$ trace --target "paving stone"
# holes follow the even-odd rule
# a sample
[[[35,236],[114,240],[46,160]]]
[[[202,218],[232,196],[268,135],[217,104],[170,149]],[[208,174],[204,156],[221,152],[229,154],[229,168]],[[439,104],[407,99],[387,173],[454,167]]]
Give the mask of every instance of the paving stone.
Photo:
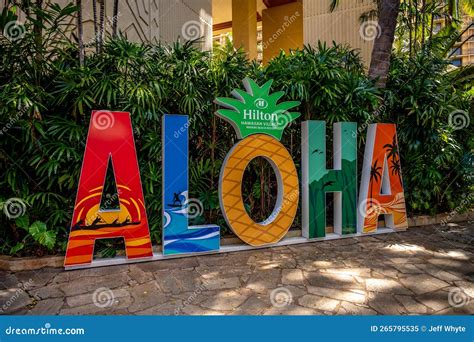
[[[471,317],[474,313],[474,300],[472,300],[467,303],[461,306],[457,307],[449,307],[446,309],[437,312],[436,314],[441,315],[471,315]]]
[[[461,276],[452,273],[432,265],[427,265],[423,267],[424,271],[432,276],[444,281],[448,282],[452,282],[457,280],[461,280]]]
[[[140,284],[147,282],[148,282],[154,279],[154,277],[153,273],[144,271],[136,265],[130,265],[129,270],[128,276]]]
[[[341,304],[339,309],[337,313],[339,315],[375,315],[378,313],[377,312],[367,307],[343,301]]]
[[[209,298],[202,303],[201,304],[202,307],[208,308],[212,310],[225,311],[233,310],[240,306],[247,298],[247,296],[240,294],[236,291],[232,290],[227,290],[229,291],[224,291],[216,293],[215,295]]]
[[[100,276],[86,277],[76,279],[60,285],[60,290],[67,296],[71,296],[84,293],[90,293],[94,292],[97,288],[108,288],[112,289],[120,287],[128,284],[129,279],[126,273],[121,273],[117,274],[108,274],[104,276]]]
[[[369,293],[368,306],[373,309],[378,313],[384,315],[397,315],[406,314],[407,310],[400,304],[391,295],[384,293],[373,293]]]
[[[415,297],[417,301],[419,301],[430,309],[437,313],[441,310],[451,307],[448,300],[448,293],[444,291],[436,291],[434,292],[428,293],[421,295]]]
[[[185,315],[207,315],[211,316],[218,315],[222,315],[226,313],[224,312],[213,310],[211,310],[207,308],[202,308],[198,306],[190,305],[188,306],[187,306],[182,309],[182,313]]]
[[[415,275],[408,277],[404,277],[399,279],[402,284],[417,294],[421,294],[438,290],[444,287],[450,286],[449,284],[441,280],[425,274]]]
[[[350,291],[338,290],[340,289],[327,288],[308,286],[308,293],[317,295],[327,297],[339,300],[347,301],[348,302],[361,304],[365,303],[367,298],[365,292],[360,290]]]
[[[371,275],[371,269],[369,268],[364,268],[352,267],[350,268],[329,268],[323,269],[322,268],[321,273],[326,273],[341,274],[355,276],[366,277],[370,277]]]
[[[0,271],[0,290],[2,290],[12,288],[16,288],[21,287],[20,284],[20,280],[13,274],[2,271]]]
[[[465,293],[471,297],[474,298],[474,284],[473,282],[463,281],[455,281],[455,283],[456,287],[460,288]]]
[[[392,267],[375,267],[372,272],[372,277],[383,278],[389,277],[390,278],[397,278],[399,273],[398,270]]]
[[[54,298],[52,299],[48,299],[40,301],[30,310],[28,311],[28,315],[57,315],[60,311],[64,304],[64,299],[62,298]]]
[[[112,265],[114,266],[103,267],[99,267],[86,269],[63,271],[57,274],[54,278],[53,282],[58,283],[70,282],[73,281],[91,277],[97,277],[112,276],[121,273],[128,272],[128,265]]]
[[[283,288],[289,291],[294,301],[298,298],[304,295],[308,292],[306,287],[299,285],[301,286],[287,285],[283,285],[285,286],[280,286],[276,288],[279,289]],[[269,289],[267,295],[268,293],[268,297],[270,297],[271,293],[274,289]]]
[[[229,259],[227,254],[220,254],[218,255],[211,255],[194,257],[192,258],[197,260],[199,265],[202,266],[224,266],[228,265],[231,261],[231,259]]]
[[[384,293],[397,294],[407,294],[409,295],[413,293],[408,289],[398,282],[392,279],[384,278],[386,279],[367,279],[366,282],[367,289],[368,291]]]
[[[233,311],[233,314],[238,315],[260,315],[267,309],[271,307],[271,304],[267,298],[263,295],[253,295],[243,302],[237,309]]]
[[[335,311],[340,302],[337,300],[326,298],[320,296],[312,295],[305,295],[298,300],[298,303],[302,306],[323,311]]]
[[[31,288],[41,287],[52,281],[55,276],[61,271],[56,268],[44,268],[46,269],[35,270],[29,271],[19,272],[15,274],[19,281],[20,281],[27,286]]]
[[[29,293],[36,298],[36,299],[41,300],[52,298],[56,298],[63,297],[65,296],[64,292],[61,290],[61,286],[58,284],[50,284],[50,285],[30,290]]]
[[[22,309],[26,309],[28,305],[33,304],[33,301],[25,290],[22,288],[16,287],[18,288],[9,288],[4,290],[0,290],[0,314],[4,313],[9,314],[16,310]]]
[[[214,290],[227,289],[236,288],[241,286],[241,283],[238,277],[231,277],[233,278],[215,279],[209,279],[205,281],[204,285],[207,290]]]
[[[104,305],[112,307],[114,304],[118,303],[120,298],[130,297],[130,293],[125,289],[115,289],[113,290],[105,288],[99,288],[91,293],[84,294],[68,297],[66,298],[66,302],[69,307],[76,307],[85,305],[93,303],[93,304],[97,303],[97,305]]]
[[[260,293],[264,292],[271,288],[275,288],[279,284],[280,280],[281,271],[278,269],[271,269],[267,270],[259,270],[258,272],[254,272],[250,277],[245,287]]]
[[[30,286],[7,305],[9,314],[27,314],[116,315],[120,314],[163,315],[232,315],[307,315],[324,314],[328,315],[407,314],[447,314],[474,315],[474,248],[467,243],[472,239],[472,224],[464,224],[437,231],[432,227],[411,229],[407,232],[347,239],[224,254],[172,259],[143,263],[69,271],[51,268],[17,272],[0,271],[0,304],[6,303],[25,283]],[[110,289],[114,297],[110,306],[94,305],[93,293],[100,288]],[[271,301],[273,291],[282,287],[291,294],[292,302],[276,304]],[[458,305],[449,300],[451,291],[461,291],[466,301]]]
[[[407,274],[416,274],[423,273],[423,271],[415,265],[413,264],[407,263],[409,264],[394,264],[394,266],[392,266],[402,273]]]
[[[156,281],[153,281],[130,288],[129,291],[130,294],[133,298],[133,304],[128,307],[129,312],[141,311],[145,309],[159,305],[169,301],[170,297],[166,294],[160,293],[158,285]]]
[[[309,284],[313,286],[334,288],[349,289],[364,289],[364,284],[359,282],[353,277],[349,275],[343,274],[327,273],[323,274],[318,272],[304,272],[305,277]]]
[[[126,309],[131,305],[132,301],[131,296],[123,297],[114,300],[112,304],[104,306],[98,306],[92,303],[82,306],[72,307],[63,307],[58,314],[63,315],[106,315],[123,314],[127,314],[128,312]]]
[[[285,284],[289,284],[302,285],[304,281],[304,277],[302,271],[298,269],[283,269],[282,272],[282,283]]]
[[[169,303],[173,304],[180,308],[187,305],[198,305],[209,297],[215,294],[213,293],[215,292],[207,291],[204,285],[202,285],[192,292],[188,292],[180,293],[176,295],[172,295],[169,300]]]
[[[245,275],[251,275],[252,271],[250,266],[244,265],[246,266],[236,266],[232,267],[224,266],[204,266],[196,267],[195,270],[203,279],[228,278],[233,277],[239,277]]]
[[[305,315],[305,316],[310,315],[316,315],[321,313],[316,310],[295,305],[287,305],[289,306],[277,307],[272,307],[269,309],[265,310],[263,314],[266,315],[290,315],[294,316]]]
[[[428,310],[426,306],[414,300],[412,296],[400,295],[395,295],[394,297],[401,303],[410,314],[426,314]]]
[[[177,306],[175,304],[169,303],[164,303],[141,311],[137,311],[132,314],[137,315],[166,315],[170,316],[174,315],[178,315],[178,314],[176,310]]]
[[[185,258],[181,258],[162,260],[150,262],[137,263],[136,266],[146,272],[153,272],[161,270],[171,270],[192,268],[200,265],[196,257],[185,257]]]
[[[198,289],[202,284],[199,274],[193,270],[184,271],[182,270],[175,270],[171,272],[168,270],[163,270],[154,272],[154,276],[161,290],[166,293],[171,293],[176,294],[182,292],[194,291]]]

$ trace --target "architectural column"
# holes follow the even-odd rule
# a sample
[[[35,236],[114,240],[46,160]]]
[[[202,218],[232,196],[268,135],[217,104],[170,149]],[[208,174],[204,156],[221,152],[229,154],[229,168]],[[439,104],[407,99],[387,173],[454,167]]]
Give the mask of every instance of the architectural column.
[[[267,8],[262,13],[262,33],[263,63],[266,64],[270,59],[279,54],[281,49],[287,52],[290,50],[303,47],[303,9],[302,0],[263,0]]]
[[[236,48],[243,47],[247,53],[249,59],[255,59],[257,55],[257,13],[256,0],[232,0],[232,29],[233,43]]]

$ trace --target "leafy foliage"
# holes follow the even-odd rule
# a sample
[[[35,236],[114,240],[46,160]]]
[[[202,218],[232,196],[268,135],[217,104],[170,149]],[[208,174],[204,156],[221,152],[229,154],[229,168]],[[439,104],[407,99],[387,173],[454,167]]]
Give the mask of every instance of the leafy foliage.
[[[381,94],[367,78],[357,52],[341,45],[309,47],[277,56],[265,67],[249,62],[243,51],[234,49],[230,42],[209,52],[202,52],[193,47],[192,42],[168,46],[131,43],[121,36],[105,41],[100,53],[88,51],[82,67],[79,62],[78,49],[69,25],[75,6],[60,7],[49,3],[42,11],[32,7],[25,21],[23,38],[13,41],[1,36],[0,44],[0,204],[13,197],[20,198],[28,205],[25,215],[14,220],[0,213],[0,253],[14,255],[60,253],[65,249],[74,202],[91,110],[100,109],[130,111],[132,120],[153,243],[161,241],[161,117],[163,113],[182,113],[190,115],[190,196],[202,200],[205,212],[192,223],[217,223],[226,230],[217,195],[219,173],[222,162],[236,140],[233,128],[214,116],[219,107],[213,102],[216,97],[230,95],[232,90],[240,87],[243,79],[248,76],[260,84],[274,78],[273,89],[284,91],[283,101],[300,101],[301,105],[295,109],[303,114],[300,120],[315,119],[328,121],[328,129],[336,121],[378,122],[390,121],[399,123],[401,162],[410,213],[450,210],[458,206],[469,187],[466,179],[468,163],[460,163],[471,149],[472,131],[454,131],[448,124],[449,113],[454,109],[471,110],[472,96],[468,73],[447,73],[446,64],[441,57],[426,54],[411,60],[399,55],[394,58],[387,91]],[[276,182],[271,166],[264,159],[252,161],[244,175],[243,193],[246,206],[254,219],[262,220],[268,216],[275,204]],[[294,157],[297,168],[300,158],[300,126],[298,121],[287,126],[282,142]],[[0,33],[6,24],[17,18],[12,10],[5,10],[0,17]],[[99,255],[113,256],[114,250],[110,242],[103,242]],[[381,100],[384,105],[379,116],[373,114]],[[359,143],[363,143],[365,131],[361,131]],[[300,226],[299,214],[293,225]],[[329,133],[327,146],[332,146]]]

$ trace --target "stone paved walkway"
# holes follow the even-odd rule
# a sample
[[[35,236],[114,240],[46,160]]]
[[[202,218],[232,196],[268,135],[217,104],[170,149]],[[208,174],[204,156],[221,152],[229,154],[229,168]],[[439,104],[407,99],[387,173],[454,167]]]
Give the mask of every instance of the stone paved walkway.
[[[312,243],[292,246],[199,257],[195,257],[66,272],[61,269],[51,269],[14,273],[0,272],[0,309],[9,314],[60,314],[64,315],[87,314],[214,315],[229,314],[252,315],[271,314],[299,315],[340,314],[474,314],[474,267],[473,252],[474,224],[470,222],[442,227],[413,228],[406,232]]]

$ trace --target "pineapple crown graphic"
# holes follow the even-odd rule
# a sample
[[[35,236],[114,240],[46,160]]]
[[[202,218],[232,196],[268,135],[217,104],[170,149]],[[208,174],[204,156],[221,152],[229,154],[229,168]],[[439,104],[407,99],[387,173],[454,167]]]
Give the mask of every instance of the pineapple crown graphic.
[[[283,131],[287,125],[300,116],[299,112],[289,112],[288,110],[299,105],[300,101],[289,101],[277,103],[284,94],[283,90],[270,94],[270,90],[273,80],[268,81],[260,87],[256,82],[249,78],[244,78],[243,83],[246,91],[238,89],[233,89],[232,94],[235,98],[217,97],[215,103],[228,109],[218,109],[216,114],[223,119],[231,123],[235,130],[239,139],[243,139],[248,136],[254,134],[263,133],[271,136],[281,141]]]

